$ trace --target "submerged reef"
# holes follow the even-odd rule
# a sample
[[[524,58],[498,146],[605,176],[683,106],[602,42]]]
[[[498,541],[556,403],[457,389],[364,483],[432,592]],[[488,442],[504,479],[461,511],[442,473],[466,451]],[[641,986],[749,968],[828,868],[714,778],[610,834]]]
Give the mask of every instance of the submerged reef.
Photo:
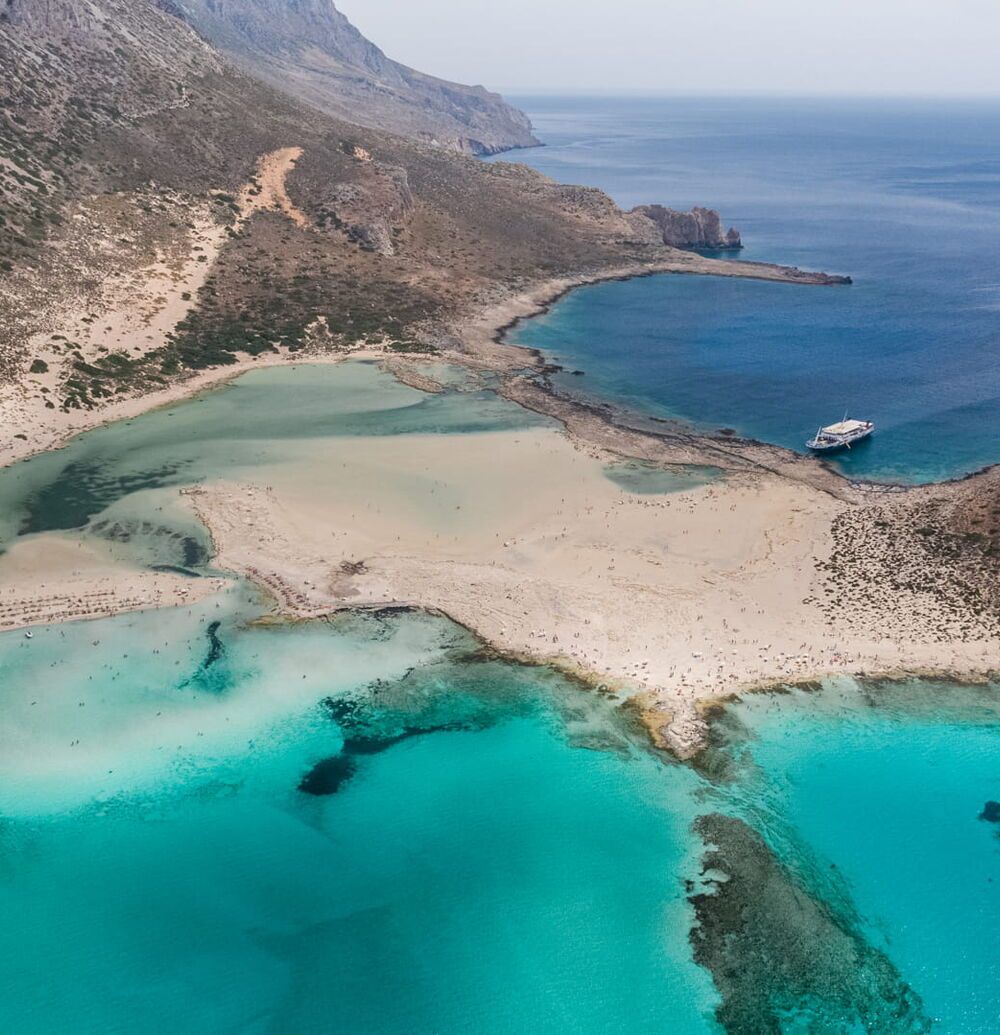
[[[399,679],[373,681],[357,694],[327,698],[322,705],[328,717],[339,729],[343,741],[337,753],[317,760],[302,776],[297,790],[316,797],[337,794],[359,771],[367,758],[388,751],[404,742],[438,733],[477,733],[512,719],[556,714],[561,737],[572,747],[616,754],[621,757],[648,751],[645,730],[635,722],[631,712],[610,695],[590,692],[588,686],[558,670],[503,658],[467,631],[457,627],[442,660],[411,668]],[[413,612],[407,607],[386,607],[371,611],[342,612],[328,621],[334,626],[362,630],[374,640],[387,635],[401,617],[412,618]]]
[[[332,718],[342,728],[344,739],[340,752],[317,762],[302,779],[298,787],[301,792],[314,796],[329,796],[337,793],[357,772],[359,761],[362,757],[379,754],[408,739],[440,732],[451,732],[484,728],[485,722],[430,722],[426,724],[395,726],[388,717],[381,717],[384,725],[379,725],[378,716],[366,714],[356,701],[331,699],[325,703]]]
[[[987,800],[978,818],[983,821],[996,824],[1000,824],[1000,802],[992,800]]]
[[[695,830],[706,844],[702,873],[711,889],[690,896],[697,922],[690,935],[695,960],[709,970],[723,999],[716,1017],[727,1032],[737,1035],[761,1035],[793,1028],[813,1031],[924,1032],[931,1028],[919,997],[903,980],[893,963],[823,901],[813,897],[780,862],[763,838],[741,819],[713,812],[696,819]]]

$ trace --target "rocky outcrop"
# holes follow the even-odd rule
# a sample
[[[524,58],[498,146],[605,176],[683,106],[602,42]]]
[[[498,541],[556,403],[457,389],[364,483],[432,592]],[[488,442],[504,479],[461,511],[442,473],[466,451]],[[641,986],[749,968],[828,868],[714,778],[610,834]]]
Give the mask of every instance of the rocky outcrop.
[[[363,248],[383,256],[396,255],[396,240],[406,229],[414,203],[405,169],[374,162],[371,158],[356,158],[362,165],[362,173],[354,181],[333,183],[323,194],[317,217],[317,227],[339,231]]]
[[[733,228],[723,232],[720,215],[717,211],[696,206],[691,212],[680,212],[655,204],[640,206],[630,211],[629,216],[643,218],[652,222],[658,230],[662,243],[675,247],[690,249],[740,249],[742,244],[739,232]]]
[[[321,110],[354,123],[391,132],[466,153],[483,155],[537,144],[528,117],[480,86],[466,86],[431,77],[395,62],[364,37],[329,0],[156,0],[160,7],[185,19],[199,34],[251,74]]]

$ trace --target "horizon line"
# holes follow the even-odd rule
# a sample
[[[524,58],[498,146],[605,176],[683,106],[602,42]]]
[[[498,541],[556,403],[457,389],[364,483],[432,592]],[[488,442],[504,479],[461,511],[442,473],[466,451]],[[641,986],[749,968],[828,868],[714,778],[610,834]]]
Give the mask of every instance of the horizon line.
[[[1000,101],[1000,90],[992,92],[973,91],[931,92],[820,92],[767,90],[733,91],[632,87],[536,87],[504,85],[486,87],[505,96],[544,97],[627,97],[717,99],[737,100],[742,99],[785,100],[926,100],[950,101],[955,100]]]

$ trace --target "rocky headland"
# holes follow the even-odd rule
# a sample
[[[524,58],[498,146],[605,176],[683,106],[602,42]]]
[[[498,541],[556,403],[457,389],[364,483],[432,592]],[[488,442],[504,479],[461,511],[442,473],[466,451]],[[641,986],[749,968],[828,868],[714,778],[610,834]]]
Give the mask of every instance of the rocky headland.
[[[689,249],[736,250],[742,248],[741,234],[733,227],[725,231],[718,211],[696,206],[691,212],[674,211],[659,204],[637,206],[629,212],[631,216],[644,217],[654,224],[663,243],[673,247]]]

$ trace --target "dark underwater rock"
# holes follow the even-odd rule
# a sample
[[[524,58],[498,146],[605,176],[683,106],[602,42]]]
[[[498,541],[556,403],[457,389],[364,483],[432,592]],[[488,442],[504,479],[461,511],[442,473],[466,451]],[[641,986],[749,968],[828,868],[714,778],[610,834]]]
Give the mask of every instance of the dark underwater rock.
[[[905,982],[889,958],[866,941],[850,919],[837,914],[829,904],[816,897],[781,863],[761,836],[742,820],[717,813],[699,817],[694,827],[707,846],[703,861],[703,873],[718,874],[711,891],[689,896],[698,920],[690,937],[696,961],[710,971],[722,999],[716,1018],[729,1034],[748,1035],[783,1032],[790,1017],[796,1020],[795,1030],[915,1033],[931,1029],[918,995]]]
[[[407,740],[440,732],[451,732],[483,728],[485,722],[459,721],[436,721],[429,719],[423,724],[394,724],[389,716],[371,708],[369,703],[350,698],[329,698],[324,703],[329,715],[341,729],[344,739],[339,752],[315,764],[301,780],[298,789],[310,795],[321,796],[336,794],[357,772],[360,759],[379,754]]]
[[[991,823],[1000,823],[1000,802],[989,800],[984,805],[983,809],[978,818],[983,821]]]
[[[322,760],[314,765],[299,783],[298,789],[304,793],[314,796],[329,796],[337,793],[355,774],[357,766],[353,759],[340,753]]]

